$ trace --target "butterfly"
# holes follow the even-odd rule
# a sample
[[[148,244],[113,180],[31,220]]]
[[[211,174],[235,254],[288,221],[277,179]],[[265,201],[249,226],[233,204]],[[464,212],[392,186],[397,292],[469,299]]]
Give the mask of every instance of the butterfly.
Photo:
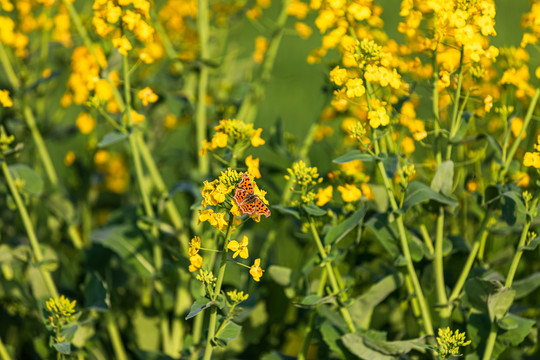
[[[264,215],[268,218],[271,214],[271,213],[268,207],[258,196],[254,194],[254,190],[252,182],[247,174],[242,174],[242,179],[239,183],[234,195],[233,198],[238,206],[242,211],[243,214],[249,214]]]

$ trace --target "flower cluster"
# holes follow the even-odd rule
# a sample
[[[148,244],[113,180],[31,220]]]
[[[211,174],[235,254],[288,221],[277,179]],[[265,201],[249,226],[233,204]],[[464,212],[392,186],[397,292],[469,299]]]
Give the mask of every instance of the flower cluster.
[[[201,247],[201,241],[200,237],[196,236],[190,241],[190,246],[188,250],[188,254],[190,262],[189,269],[190,272],[194,272],[202,268],[203,263],[203,259],[201,255],[198,254]]]
[[[132,34],[144,47],[139,53],[139,59],[146,63],[152,63],[155,59],[156,52],[148,51],[156,44],[154,35],[155,31],[148,21],[150,17],[150,2],[147,0],[95,0],[93,6],[94,12],[93,23],[96,33],[103,38],[111,37],[113,46],[123,55],[127,55],[129,51],[133,49],[133,45],[128,36]],[[161,55],[158,50],[159,57]]]
[[[536,151],[532,152],[526,152],[524,156],[523,162],[524,166],[529,167],[533,167],[537,169],[540,169],[540,136],[538,136],[537,143],[533,146]]]
[[[0,90],[0,104],[4,107],[12,107],[13,105],[13,103],[8,90]]]
[[[232,198],[233,193],[241,179],[241,174],[235,170],[229,169],[225,171],[222,171],[220,176],[212,182],[205,181],[203,187],[202,193],[203,199],[201,203],[205,210],[200,210],[198,221],[201,222],[208,221],[211,225],[216,227],[222,231],[226,230],[228,224],[227,213],[230,211],[234,216],[232,226],[238,226],[241,222],[240,217],[244,214]],[[253,187],[253,193],[266,204],[269,204],[265,197],[266,193],[264,190],[260,190],[255,182],[251,179]],[[260,215],[255,214],[251,214],[250,217],[257,222],[260,220]]]
[[[472,341],[465,341],[466,332],[460,333],[458,329],[454,332],[448,327],[445,329],[438,329],[438,336],[436,339],[439,346],[438,349],[438,354],[441,358],[445,359],[453,355],[459,355],[459,348],[469,345]]]
[[[171,41],[175,46],[178,58],[183,61],[187,62],[195,60],[198,55],[198,35],[195,26],[194,26],[198,11],[197,6],[197,0],[168,0],[159,11],[159,19],[163,24]]]
[[[127,191],[129,184],[129,174],[124,157],[120,154],[103,150],[98,150],[94,156],[94,164],[97,171],[104,175],[104,185],[107,190],[117,194],[121,194]]]
[[[249,143],[255,147],[265,144],[265,140],[261,138],[262,128],[255,129],[252,125],[236,119],[230,120],[221,120],[219,124],[214,127],[215,133],[210,141],[204,140],[200,154],[201,155],[206,155],[208,151],[212,151],[218,148],[226,148],[229,144],[232,146],[239,144],[244,146]]]

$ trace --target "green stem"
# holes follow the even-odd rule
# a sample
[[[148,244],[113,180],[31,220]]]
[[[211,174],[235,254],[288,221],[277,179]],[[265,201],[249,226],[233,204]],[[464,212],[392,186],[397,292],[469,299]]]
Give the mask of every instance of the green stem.
[[[396,221],[398,228],[401,248],[404,256],[407,262],[407,270],[412,282],[415,294],[418,299],[418,303],[420,307],[424,328],[426,335],[434,335],[430,312],[419,281],[416,273],[407,240],[405,228],[402,215],[398,214],[396,217]],[[395,199],[390,182],[385,171],[382,161],[377,160],[376,163],[384,184],[391,206],[394,211],[398,211],[398,206]]]
[[[1,338],[0,339],[0,359],[3,360],[11,360],[11,358],[6,348],[5,347],[3,342]]]
[[[513,282],[514,277],[522,255],[523,251],[524,250],[520,250],[525,244],[527,240],[529,228],[533,219],[532,216],[528,217],[521,234],[517,249],[512,261],[505,283],[505,287],[511,287]],[[532,212],[536,211],[537,206],[539,198],[535,197],[529,209]]]
[[[40,248],[39,243],[28,213],[23,201],[15,184],[5,160],[1,159],[1,167],[7,183],[8,187],[17,207],[30,242],[35,261],[38,265],[38,268],[44,280],[47,289],[51,297],[58,297],[58,292],[53,280],[50,272],[46,271],[43,267],[41,263],[43,260],[43,255]]]
[[[327,256],[328,256],[317,231],[314,223],[312,217],[308,215],[309,225],[315,242],[322,260],[324,262],[325,266],[330,282],[332,289],[333,294],[339,296],[343,300],[345,300],[344,295],[346,294],[339,294],[343,288],[339,285],[341,281],[337,280],[335,273],[330,261],[326,261]],[[340,301],[340,311],[348,327],[350,332],[355,333],[356,329],[353,322],[349,312],[347,308],[343,306]]]
[[[444,276],[443,260],[444,224],[445,215],[444,214],[444,208],[441,206],[439,210],[439,214],[437,220],[437,229],[435,247],[435,252],[434,267],[438,306],[447,306],[447,297]],[[448,326],[449,318],[445,316],[442,316],[444,312],[440,310],[444,309],[439,307],[441,316],[439,328],[445,328]]]
[[[506,158],[502,160],[505,162],[499,174],[499,182],[502,182],[509,168],[511,162],[521,142],[523,134],[528,128],[540,94],[540,88],[537,88],[527,111],[526,115],[524,119],[523,125],[519,134],[514,141]]]
[[[196,115],[196,140],[199,153],[202,149],[203,143],[207,136],[206,99],[209,75],[208,68],[204,61],[209,61],[209,49],[208,45],[209,35],[209,5],[208,0],[198,0],[198,7],[197,26],[198,30],[200,54],[200,64],[198,88]],[[200,176],[205,177],[209,170],[209,164],[208,157],[204,156],[198,156],[198,167]]]
[[[204,309],[199,315],[195,317],[192,330],[193,338],[193,344],[196,348],[191,352],[190,356],[190,360],[198,360],[199,358],[199,352],[198,347],[197,347],[201,339],[202,330],[204,319]]]
[[[427,228],[425,224],[421,224],[420,226],[420,230],[425,243],[430,253],[430,254],[434,255],[435,251],[429,234],[427,230]]]
[[[269,45],[262,64],[260,73],[259,73],[257,78],[253,81],[251,90],[247,95],[240,108],[237,115],[237,118],[247,123],[253,123],[257,114],[259,104],[263,98],[265,90],[264,87],[271,77],[272,70],[275,62],[282,37],[288,16],[287,11],[291,0],[282,0],[282,7],[277,19],[275,29],[269,42]]]
[[[14,90],[20,90],[20,82],[12,66],[7,53],[5,49],[4,45],[1,41],[0,44],[0,62],[1,62],[8,79],[9,82]]]
[[[225,272],[227,261],[228,249],[228,245],[231,235],[234,217],[233,213],[229,213],[228,224],[224,242],[219,270],[215,288],[212,298],[212,301],[215,301],[220,294]],[[217,306],[212,306],[210,313],[209,327],[207,341],[203,360],[210,360],[212,356],[213,348],[212,341],[215,335],[217,318]]]
[[[487,339],[486,343],[486,347],[483,355],[482,360],[491,360],[491,356],[496,340],[498,328],[496,321],[492,322],[490,332]]]
[[[455,285],[453,290],[448,299],[448,306],[443,309],[440,316],[450,316],[455,302],[459,296],[478,253],[482,239],[487,238],[488,232],[487,225],[488,225],[491,213],[491,209],[489,207],[486,211],[479,230],[472,247],[468,257],[461,273]]]
[[[463,64],[464,56],[463,58],[464,49],[462,45],[460,52],[460,59],[459,70],[457,85],[455,94],[454,99],[453,109],[450,128],[450,133],[447,146],[446,153],[446,157],[448,161],[451,156],[452,149],[452,145],[450,141],[451,137],[454,135],[457,130],[458,119],[459,113],[459,105],[460,101],[462,84],[463,76]]]
[[[107,328],[108,332],[113,348],[115,356],[115,359],[120,360],[127,360],[128,358],[124,347],[121,338],[118,328],[112,314],[108,313],[107,316]]]
[[[298,355],[298,360],[306,360],[310,342],[313,335],[317,313],[315,309],[311,309],[310,315],[307,329],[306,329],[300,351]],[[323,269],[320,280],[317,292],[318,297],[324,295],[324,290],[328,276],[328,273],[326,269]]]

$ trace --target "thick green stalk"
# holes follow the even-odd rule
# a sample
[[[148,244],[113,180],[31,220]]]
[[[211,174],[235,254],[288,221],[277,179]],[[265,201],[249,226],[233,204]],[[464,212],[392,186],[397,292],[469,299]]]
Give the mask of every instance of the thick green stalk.
[[[208,44],[209,40],[209,5],[208,0],[198,0],[198,6],[197,27],[198,29],[200,56],[200,63],[198,89],[197,105],[196,112],[196,140],[199,153],[202,150],[203,142],[206,138],[207,134],[206,101],[209,74],[208,67],[205,62],[209,60],[209,48]],[[205,177],[209,170],[209,162],[207,156],[198,156],[198,162],[199,176]]]
[[[434,335],[430,312],[414,267],[414,263],[411,256],[407,240],[405,228],[402,215],[396,215],[396,223],[398,227],[400,243],[404,256],[407,262],[407,270],[412,282],[415,294],[418,299],[418,303],[420,307],[424,328],[426,335]],[[390,182],[385,171],[382,161],[378,160],[376,162],[380,174],[383,179],[384,184],[391,206],[394,211],[398,211],[398,206],[395,199]]]
[[[14,90],[19,91],[20,89],[20,82],[12,66],[6,51],[3,43],[1,41],[0,44],[0,62],[1,62],[8,79],[9,82]]]
[[[214,292],[212,297],[212,301],[215,301],[220,294],[223,281],[227,262],[228,248],[229,239],[230,240],[234,217],[233,213],[229,213],[228,225],[225,237],[224,242],[219,270],[218,271],[218,275]],[[204,360],[210,360],[212,356],[213,348],[212,341],[215,335],[217,318],[217,307],[213,306],[210,311],[209,329],[208,332],[207,342],[204,355]]]
[[[437,294],[437,301],[440,306],[447,306],[447,299],[446,288],[444,278],[443,258],[444,226],[444,221],[445,217],[444,213],[444,209],[441,205],[437,220],[437,227],[435,247],[434,269]],[[445,308],[438,308],[441,316],[439,328],[445,328],[448,326],[449,318],[441,315],[447,314],[441,310]]]
[[[341,294],[337,295],[343,289],[340,285],[340,281],[337,280],[335,273],[330,261],[325,261],[328,256],[317,231],[314,223],[312,218],[308,214],[309,218],[309,223],[312,234],[322,260],[325,264],[325,268],[331,285],[333,294],[338,296],[343,300],[345,300],[344,295],[346,294]],[[340,311],[348,327],[350,332],[357,332],[353,322],[349,312],[347,308],[340,304]]]
[[[306,329],[300,351],[298,355],[298,360],[307,360],[307,353],[315,327],[315,322],[317,314],[316,309],[311,309],[310,315],[307,329]],[[323,296],[325,285],[326,287],[326,282],[328,275],[326,268],[322,270],[319,285],[317,291],[317,296]]]
[[[3,360],[11,360],[11,358],[5,347],[3,342],[1,338],[0,339],[0,359]]]
[[[503,159],[504,163],[502,168],[499,174],[499,182],[502,182],[509,168],[511,162],[521,142],[524,132],[529,128],[529,124],[532,118],[538,99],[540,95],[540,88],[537,88],[532,99],[524,119],[523,125],[519,134],[514,141],[505,159]]]
[[[253,81],[251,90],[247,95],[240,108],[237,115],[238,119],[248,123],[253,123],[256,117],[259,103],[260,103],[264,96],[265,86],[271,77],[272,70],[275,62],[282,37],[288,16],[287,11],[289,7],[290,0],[282,0],[282,7],[276,22],[276,27],[269,42],[269,45],[262,64],[260,73],[259,73],[257,78]]]
[[[108,313],[106,323],[107,321],[107,328],[112,345],[115,356],[115,359],[120,360],[127,360],[128,358],[121,339],[120,333],[117,326],[112,314]]]
[[[44,269],[41,263],[43,260],[43,255],[40,248],[39,243],[28,213],[23,201],[15,184],[5,160],[1,160],[1,166],[10,192],[14,200],[20,215],[28,237],[29,239],[35,262],[39,264],[38,268],[44,280],[47,289],[51,297],[58,297],[58,292],[50,273]]]

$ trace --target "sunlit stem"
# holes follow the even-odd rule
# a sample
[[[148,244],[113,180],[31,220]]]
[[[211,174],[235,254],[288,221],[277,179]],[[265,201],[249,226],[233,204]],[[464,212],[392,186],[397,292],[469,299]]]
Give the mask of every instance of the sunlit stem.
[[[120,360],[127,360],[128,358],[121,339],[120,333],[117,326],[113,316],[110,312],[112,311],[110,309],[106,316],[106,320],[109,337],[112,344],[114,353],[115,355],[115,359]]]
[[[3,360],[11,360],[11,358],[8,352],[5,347],[3,342],[1,338],[0,339],[0,359]]]
[[[20,215],[30,243],[34,259],[38,266],[39,271],[43,277],[45,285],[51,297],[58,297],[58,292],[51,275],[42,265],[43,255],[36,235],[31,221],[25,205],[14,182],[13,178],[4,159],[0,159],[1,163],[2,171],[6,180],[7,185],[16,205]]]
[[[519,134],[515,139],[507,155],[503,160],[504,164],[499,174],[499,182],[502,182],[509,168],[511,162],[522,140],[523,134],[528,128],[540,94],[540,88],[537,88],[532,99],[523,122],[523,125]]]
[[[209,5],[208,0],[198,0],[198,6],[197,23],[199,42],[200,65],[199,74],[197,102],[196,113],[196,140],[199,153],[202,149],[203,143],[207,135],[206,100],[209,74],[208,67],[205,62],[209,60],[209,48],[208,44],[210,27],[209,26]],[[205,177],[209,169],[209,162],[207,156],[198,156],[198,161],[199,175]]]
[[[323,262],[329,279],[333,294],[340,297],[344,301],[344,294],[339,294],[343,288],[339,285],[341,281],[338,282],[335,272],[332,266],[330,261],[325,261],[328,256],[317,231],[312,217],[308,215],[309,225],[320,256]],[[350,332],[355,332],[356,330],[348,309],[340,303],[340,311],[348,327]]]
[[[258,75],[252,83],[251,91],[248,93],[239,110],[237,116],[238,119],[248,123],[254,123],[257,113],[259,104],[264,97],[265,90],[265,86],[271,77],[272,72],[288,16],[288,9],[291,0],[282,0],[282,7],[277,19],[274,31],[269,42],[269,45],[262,64],[261,69]]]
[[[443,256],[444,232],[444,220],[445,218],[444,209],[441,205],[437,219],[436,231],[435,252],[434,267],[437,296],[438,305],[447,305],[447,299],[445,283],[444,279]],[[445,316],[442,316],[444,308],[440,308],[441,317],[439,328],[445,328],[448,324],[449,318]]]
[[[231,213],[229,213],[228,225],[224,241],[224,244],[216,284],[212,298],[212,301],[215,301],[220,294],[225,272],[227,262],[228,248],[228,244],[230,240],[233,225],[234,215]],[[212,341],[215,336],[216,331],[217,313],[217,307],[213,306],[210,311],[210,315],[208,335],[206,347],[205,349],[204,360],[210,360],[212,356],[213,348]]]
[[[316,309],[312,309],[310,313],[308,324],[303,340],[300,351],[298,355],[298,360],[307,360],[307,354],[309,347],[313,334],[317,313]],[[321,297],[324,293],[324,288],[325,288],[328,275],[326,267],[322,271],[319,284],[317,291],[317,295]]]

